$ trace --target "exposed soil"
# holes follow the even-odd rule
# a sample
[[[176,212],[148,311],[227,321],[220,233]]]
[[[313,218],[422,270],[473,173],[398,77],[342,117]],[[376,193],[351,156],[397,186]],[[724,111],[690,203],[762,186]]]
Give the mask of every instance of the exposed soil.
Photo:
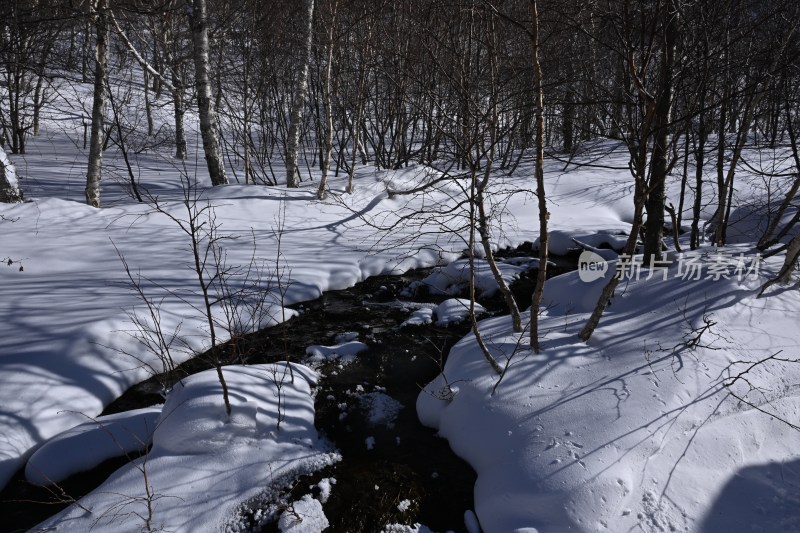
[[[380,531],[386,523],[424,524],[436,531],[464,531],[464,512],[473,508],[474,471],[451,451],[447,442],[417,421],[415,403],[422,386],[437,376],[452,345],[470,330],[466,323],[443,328],[431,325],[399,327],[410,311],[376,304],[395,300],[410,282],[424,277],[429,270],[416,270],[401,276],[378,276],[341,291],[329,291],[316,300],[296,306],[301,314],[285,323],[256,333],[224,347],[221,354],[226,362],[254,364],[290,359],[301,362],[307,346],[314,344],[333,344],[337,334],[353,331],[370,347],[349,364],[327,363],[320,368],[323,375],[316,396],[316,426],[341,452],[343,460],[335,465],[298,481],[288,490],[297,500],[322,478],[337,479],[324,510],[332,526],[326,531],[351,533]],[[0,531],[25,531],[69,504],[68,494],[76,499],[93,489],[128,459],[113,459],[89,472],[79,474],[60,484],[60,488],[38,488],[26,483],[21,471],[0,495],[0,512],[4,518]],[[134,386],[105,410],[104,415],[163,402],[160,393],[165,376],[159,376]],[[358,396],[378,390],[400,402],[403,407],[391,425],[371,425]],[[535,271],[516,282],[513,288],[521,309],[529,306]],[[173,379],[212,367],[207,357],[201,356],[181,365]],[[549,272],[552,276],[574,268],[575,258],[561,258]],[[502,298],[481,302],[492,313],[504,313]],[[445,298],[416,295],[416,300],[436,302]],[[532,254],[523,247],[508,255]],[[404,499],[412,503],[403,511],[399,506]],[[270,523],[262,531],[277,531],[276,526]],[[367,445],[367,438],[375,440],[371,450]]]

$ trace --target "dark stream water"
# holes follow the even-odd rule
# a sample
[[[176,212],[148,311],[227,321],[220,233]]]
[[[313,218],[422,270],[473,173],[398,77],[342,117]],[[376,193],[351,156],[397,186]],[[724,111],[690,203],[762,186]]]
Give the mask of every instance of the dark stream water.
[[[341,453],[343,461],[296,482],[285,490],[286,497],[298,499],[323,477],[337,480],[323,509],[331,525],[327,531],[348,533],[379,532],[386,523],[424,524],[434,531],[464,531],[464,512],[473,508],[474,471],[451,451],[447,442],[417,421],[415,403],[421,388],[438,374],[452,345],[470,330],[466,322],[444,328],[433,325],[399,327],[411,311],[379,303],[396,301],[405,287],[428,274],[429,270],[416,270],[401,276],[376,276],[345,290],[327,292],[319,299],[296,306],[302,314],[283,324],[258,332],[225,347],[225,358],[232,363],[258,364],[290,359],[301,363],[308,345],[333,345],[338,334],[355,331],[370,348],[348,364],[326,363],[320,369],[323,376],[316,397],[316,427]],[[21,471],[0,494],[0,531],[25,531],[66,506],[70,501],[92,490],[129,459],[117,458],[62,482],[59,487],[39,488],[26,483]],[[105,410],[104,415],[162,402],[160,379],[154,378],[133,387]],[[391,425],[370,423],[364,403],[359,397],[376,391],[389,396],[403,405]],[[521,308],[528,308],[535,270],[518,280],[512,287]],[[211,367],[202,355],[180,366],[179,374],[191,374]],[[550,272],[552,276],[573,268],[575,258],[562,258]],[[481,303],[493,314],[506,312],[499,296]],[[439,302],[446,298],[417,294],[414,301]],[[278,531],[274,523],[263,526],[262,531]],[[412,504],[403,511],[397,505],[408,499]],[[371,450],[367,445],[368,437],[375,443]]]

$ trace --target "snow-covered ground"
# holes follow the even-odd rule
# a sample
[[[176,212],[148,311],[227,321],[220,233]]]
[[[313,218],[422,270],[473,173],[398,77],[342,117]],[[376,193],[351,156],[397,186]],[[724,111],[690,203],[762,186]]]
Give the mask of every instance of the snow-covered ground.
[[[725,279],[703,272],[701,279],[681,278],[677,259],[666,278],[632,280],[618,294],[588,345],[576,339],[605,280],[615,272],[614,263],[603,278],[587,283],[575,272],[552,279],[546,287],[545,302],[551,306],[541,319],[542,351],[538,356],[524,349],[506,316],[481,322],[482,336],[507,370],[499,385],[472,336],[462,340],[451,352],[443,376],[428,385],[416,403],[421,422],[434,428],[479,472],[475,490],[477,514],[485,531],[645,531],[796,531],[800,526],[800,434],[795,426],[800,420],[800,365],[797,361],[796,319],[800,309],[796,291],[783,291],[757,300],[757,289],[765,274],[775,272],[782,261],[769,261],[759,276]],[[772,360],[750,367],[774,354],[794,362]]]
[[[314,407],[311,387],[316,383],[317,374],[302,365],[280,364],[225,367],[225,377],[231,401],[231,416],[226,415],[220,383],[213,369],[186,378],[172,390],[149,437],[154,445],[147,455],[118,470],[99,489],[37,527],[51,531],[88,531],[92,529],[124,532],[136,530],[223,531],[245,530],[247,509],[241,504],[264,493],[267,488],[280,489],[283,483],[336,462],[338,458],[318,436],[314,424]],[[293,522],[283,518],[282,508],[274,504],[261,511],[261,520],[280,517],[282,522]],[[296,531],[287,525],[284,531]]]
[[[625,282],[589,344],[578,343],[575,336],[595,301],[604,278],[584,283],[577,272],[548,281],[542,354],[529,354],[504,317],[481,322],[485,341],[508,370],[499,385],[470,336],[453,349],[444,372],[453,388],[439,378],[418,397],[419,419],[438,430],[480,475],[475,490],[477,519],[484,531],[677,531],[791,530],[800,528],[799,433],[780,419],[797,424],[799,371],[793,363],[763,362],[727,389],[734,375],[769,355],[795,359],[797,292],[774,288],[767,297],[755,299],[756,288],[780,265],[781,257],[772,258],[754,275],[705,278],[715,256],[708,248],[674,263],[667,276]],[[148,298],[158,303],[160,324],[177,363],[210,343],[188,237],[173,219],[186,220],[185,183],[196,185],[199,207],[210,205],[227,267],[258,267],[228,278],[233,287],[258,287],[267,298],[240,305],[235,321],[221,309],[214,311],[219,338],[288,319],[287,305],[314,298],[326,290],[346,288],[369,276],[452,262],[465,247],[464,219],[439,220],[429,215],[461,190],[447,185],[423,198],[386,193],[424,180],[428,172],[418,166],[392,172],[360,167],[354,195],[343,194],[344,181],[333,180],[329,200],[316,201],[314,182],[292,192],[279,187],[233,185],[211,188],[197,157],[184,168],[165,155],[147,152],[135,156],[139,181],[160,206],[132,201],[124,177],[103,182],[104,209],[94,209],[82,203],[85,153],[69,128],[58,129],[52,117],[42,136],[30,140],[26,157],[12,157],[27,203],[0,206],[0,256],[22,261],[0,271],[0,486],[28,462],[31,480],[70,474],[86,467],[84,451],[64,444],[114,434],[113,429],[67,432],[100,427],[92,420],[125,389],[164,367],[131,317],[152,326],[149,310],[131,289],[120,255]],[[276,382],[277,368],[227,367],[233,410],[226,419],[215,373],[196,375],[168,393],[165,407],[139,421],[150,433],[121,422],[119,432],[154,442],[150,455],[119,471],[94,493],[45,524],[63,530],[139,530],[148,519],[153,527],[190,531],[239,527],[241,505],[265,491],[276,478],[329,464],[337,458],[315,435],[311,395],[315,372],[296,365],[292,382]],[[632,185],[623,148],[606,143],[602,166],[564,169],[554,163],[546,168],[554,250],[570,247],[573,238],[592,246],[617,245],[632,216]],[[530,165],[523,165],[514,177],[497,176],[492,187],[505,205],[504,215],[496,220],[495,239],[502,247],[536,239],[537,211],[530,193]],[[757,217],[742,218],[728,255],[752,258]],[[361,343],[342,339],[343,346],[312,348],[317,358],[356,357]],[[293,504],[322,526],[324,505],[311,496]],[[425,205],[426,215],[391,233],[378,229]],[[261,518],[280,514],[286,531],[298,526],[287,509],[271,509]],[[678,270],[692,261],[706,266],[700,280]],[[275,420],[279,395],[288,401],[282,427]],[[711,321],[694,350],[684,345],[707,324]],[[391,525],[392,530],[426,531],[424,526]],[[109,151],[106,168],[121,168],[119,159]],[[420,310],[419,322],[433,320],[431,309]],[[445,293],[452,285],[438,277],[434,284]],[[741,198],[753,197],[745,186]]]

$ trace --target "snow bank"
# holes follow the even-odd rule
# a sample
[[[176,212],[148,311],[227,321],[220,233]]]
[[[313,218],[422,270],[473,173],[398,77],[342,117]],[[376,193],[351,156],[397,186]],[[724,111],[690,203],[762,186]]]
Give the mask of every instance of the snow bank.
[[[154,432],[152,449],[148,455],[118,470],[103,484],[80,501],[38,526],[49,531],[87,531],[97,529],[107,532],[127,532],[145,526],[146,521],[153,529],[184,531],[219,531],[236,527],[238,506],[286,478],[311,472],[337,461],[339,455],[329,452],[314,428],[314,403],[310,388],[317,380],[317,374],[306,367],[290,363],[279,363],[274,365],[230,366],[223,368],[232,407],[231,417],[226,416],[220,382],[214,369],[188,377],[178,384],[168,396]],[[312,501],[297,504],[309,509],[316,508]],[[145,489],[145,473],[149,490]]]
[[[161,406],[157,406],[100,417],[84,422],[48,441],[31,456],[26,465],[25,476],[29,482],[39,485],[46,485],[59,482],[76,473],[93,468],[108,459],[144,450],[149,446],[161,411]]]
[[[788,360],[796,357],[795,321],[800,309],[795,293],[779,291],[768,298],[755,299],[756,287],[781,264],[775,257],[757,279],[682,279],[673,265],[668,279],[632,280],[622,286],[588,345],[578,341],[577,334],[588,316],[588,307],[581,300],[577,272],[549,280],[546,293],[557,305],[549,309],[541,322],[543,352],[537,355],[516,348],[519,339],[506,316],[481,322],[482,335],[501,364],[513,355],[513,362],[494,394],[496,381],[471,335],[464,338],[452,349],[443,374],[456,385],[454,394],[440,394],[449,385],[441,375],[417,397],[419,419],[448,439],[454,451],[469,462],[479,474],[475,489],[477,515],[486,533],[517,531],[679,531],[784,530],[800,523],[796,494],[800,483],[800,433],[778,419],[800,422],[800,364],[772,361],[757,366],[728,389],[732,378],[752,364],[783,350]],[[693,350],[686,346],[708,322],[712,323]],[[603,280],[584,285],[588,293],[596,293]]]
[[[469,287],[470,275],[469,259],[462,259],[451,263],[447,266],[435,268],[428,276],[421,280],[412,282],[403,292],[409,295],[413,295],[421,289],[433,295],[448,295],[455,296],[466,293]],[[487,261],[478,259],[474,263],[474,271],[475,285],[479,297],[491,297],[500,289]],[[517,258],[512,262],[499,261],[497,265],[503,279],[508,284],[518,278],[520,274],[538,266],[538,260],[533,258]]]
[[[443,302],[436,307],[434,311],[436,318],[436,325],[441,326],[446,326],[453,323],[457,323],[463,321],[469,316],[470,302],[468,299],[460,298],[451,298]],[[478,315],[486,312],[485,308],[476,302],[474,305],[475,314]]]
[[[127,181],[103,180],[104,209],[98,210],[84,205],[85,156],[64,133],[44,135],[30,140],[23,179],[29,204],[0,204],[0,214],[16,222],[3,224],[3,256],[24,259],[25,272],[4,271],[0,279],[0,314],[8,319],[0,322],[0,469],[2,487],[38,445],[76,425],[99,413],[126,389],[164,367],[131,323],[130,312],[150,325],[148,310],[130,289],[117,250],[124,257],[148,298],[158,303],[163,328],[177,364],[210,344],[198,285],[193,279],[187,236],[168,217],[130,199]],[[332,179],[330,201],[316,201],[313,184],[292,191],[277,187],[232,185],[211,188],[201,158],[190,153],[187,168],[177,167],[172,159],[146,152],[135,155],[141,186],[157,197],[162,208],[180,220],[186,217],[180,178],[187,175],[197,180],[202,202],[211,203],[223,240],[226,264],[252,274],[246,282],[258,286],[265,301],[242,301],[238,315],[231,317],[232,330],[241,331],[280,322],[292,315],[286,306],[318,297],[323,291],[346,288],[368,276],[442,264],[457,259],[464,247],[463,236],[452,230],[452,221],[423,215],[388,233],[374,228],[392,225],[424,205],[429,212],[448,212],[458,199],[447,189],[423,197],[405,196],[387,198],[386,187],[415,187],[430,172],[418,166],[391,172],[359,169],[355,194],[341,194],[347,179]],[[574,233],[588,226],[625,231],[629,197],[613,184],[628,182],[626,175],[593,170],[562,176],[551,188],[553,228]],[[515,246],[533,237],[528,228],[536,227],[536,214],[524,193],[508,198],[507,192],[527,189],[524,169],[521,179],[497,175],[490,187],[508,201],[508,213],[493,228],[498,246]],[[219,340],[229,337],[226,314],[216,308]],[[124,168],[124,162],[111,152],[104,157],[104,166]],[[246,285],[245,279],[228,277],[228,283]],[[281,256],[277,258],[279,232]],[[624,153],[619,164],[625,169]]]
[[[588,233],[579,230],[575,231],[565,231],[556,229],[548,232],[548,250],[550,254],[559,255],[565,255],[580,249],[582,244],[597,248],[604,248],[612,250],[621,251],[625,246],[627,239],[625,232],[609,229]],[[539,242],[538,237],[533,244],[534,249],[538,249]]]
[[[412,312],[408,319],[401,323],[401,327],[420,325],[427,325],[432,323],[434,308],[419,308]]]
[[[310,362],[320,362],[336,360],[340,360],[345,363],[350,362],[355,359],[358,354],[368,349],[367,345],[359,341],[351,341],[331,346],[313,345],[306,347],[307,360]]]
[[[323,511],[321,503],[308,494],[293,503],[293,504],[282,513],[278,521],[278,529],[283,533],[320,533],[328,527],[329,523]]]

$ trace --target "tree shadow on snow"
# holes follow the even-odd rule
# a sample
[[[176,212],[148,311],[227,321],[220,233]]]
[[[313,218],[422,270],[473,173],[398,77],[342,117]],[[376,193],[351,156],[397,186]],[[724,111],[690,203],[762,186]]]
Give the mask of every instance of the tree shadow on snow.
[[[704,518],[698,531],[702,533],[726,533],[734,531],[791,532],[800,531],[800,460],[786,462],[774,462],[742,468],[728,481]]]

